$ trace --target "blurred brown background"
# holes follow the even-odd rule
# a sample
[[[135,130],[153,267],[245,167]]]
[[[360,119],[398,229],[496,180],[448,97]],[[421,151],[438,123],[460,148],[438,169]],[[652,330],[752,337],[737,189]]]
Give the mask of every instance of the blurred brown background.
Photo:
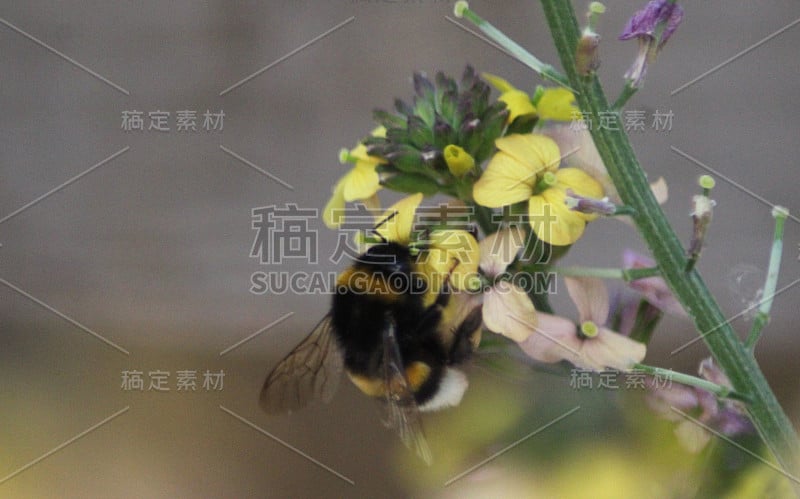
[[[376,407],[345,382],[331,405],[316,405],[289,418],[267,417],[257,406],[258,391],[268,371],[327,312],[327,295],[254,295],[249,291],[252,272],[276,270],[251,257],[251,208],[268,205],[322,208],[334,182],[344,171],[336,155],[372,129],[371,110],[411,96],[410,76],[415,69],[459,74],[467,62],[531,92],[540,80],[520,64],[450,22],[452,2],[343,0],[322,2],[0,2],[0,66],[0,408],[0,488],[2,497],[297,497],[394,496],[477,493],[499,486],[570,495],[541,470],[582,457],[581,445],[600,442],[615,450],[643,447],[642,424],[627,416],[642,402],[635,395],[618,405],[621,394],[575,393],[566,379],[536,372],[514,382],[474,369],[464,407],[425,418],[436,464],[428,470],[398,445],[396,436],[382,428]],[[800,214],[797,198],[800,106],[796,57],[800,28],[793,27],[673,96],[671,92],[800,17],[797,2],[716,2],[687,2],[685,21],[649,72],[646,85],[628,107],[647,112],[647,129],[632,138],[649,175],[668,179],[671,197],[665,208],[680,234],[688,238],[690,201],[701,168],[669,149],[675,146],[764,199]],[[730,283],[739,275],[764,277],[772,233],[770,207],[719,177],[714,192],[717,207],[708,246],[698,267],[729,317],[741,311],[756,290]],[[798,421],[798,285],[775,298],[774,316],[757,350],[764,369],[794,421]],[[538,1],[473,1],[472,7],[545,61],[557,62]],[[611,1],[599,27],[603,36],[601,77],[613,97],[636,50],[635,44],[615,41],[626,20],[644,1]],[[616,222],[596,222],[565,261],[574,265],[617,266],[623,247],[643,248],[633,230]],[[707,353],[701,342],[671,357],[668,353],[696,335],[688,323],[670,318],[662,325],[648,354],[647,363],[692,372]],[[583,415],[541,434],[446,489],[446,481],[578,404]],[[319,264],[288,260],[279,270],[337,272],[342,266],[330,262],[337,235],[314,220],[310,227],[319,232]],[[169,371],[169,393],[123,391],[122,371],[151,371]],[[170,131],[124,131],[121,126],[124,111],[152,111],[168,111]],[[789,220],[780,289],[799,277],[800,225]],[[234,417],[240,416],[355,482],[353,486]],[[9,218],[15,211],[119,151],[119,155],[64,188]],[[221,96],[228,88],[338,25],[335,31]],[[116,417],[9,479],[10,474],[116,413]],[[197,131],[178,132],[174,121],[179,110],[197,110]],[[175,383],[180,370],[198,371],[196,392],[177,391]],[[206,391],[201,385],[204,371],[225,372],[223,389]],[[120,87],[114,88],[15,30],[21,30]],[[652,130],[650,122],[655,111],[674,113],[671,131]],[[205,110],[225,113],[223,130],[202,130]],[[223,151],[223,147],[293,186],[290,190]],[[221,352],[292,311],[285,321],[220,356]],[[32,300],[38,300],[128,352],[124,353]],[[673,490],[668,478],[655,473],[649,491]],[[492,473],[514,468],[518,478],[492,481]],[[668,427],[661,437],[665,449],[674,446]],[[733,324],[743,335],[749,325],[743,317]],[[609,486],[614,497],[633,493]],[[618,462],[604,456],[605,470]]]

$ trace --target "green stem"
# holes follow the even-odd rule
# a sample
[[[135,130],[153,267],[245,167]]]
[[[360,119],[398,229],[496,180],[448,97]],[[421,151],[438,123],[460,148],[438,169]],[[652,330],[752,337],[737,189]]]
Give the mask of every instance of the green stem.
[[[712,393],[719,398],[728,398],[738,400],[746,403],[750,402],[749,398],[729,388],[698,377],[682,373],[667,369],[636,363],[632,369],[686,385],[696,387]]]
[[[761,303],[751,329],[745,343],[746,347],[752,351],[760,336],[763,329],[769,321],[770,313],[777,285],[780,268],[782,253],[784,226],[785,222],[788,215],[788,211],[781,207],[777,207],[772,211],[775,218],[775,229],[767,276],[763,292],[764,299]]]
[[[574,54],[580,33],[571,2],[560,0],[541,0],[550,29],[563,66],[573,87],[580,91],[576,96],[580,109],[592,123],[590,131],[600,156],[606,166],[623,202],[636,210],[633,219],[657,261],[666,282],[692,318],[698,331],[711,333],[701,336],[736,390],[752,399],[747,409],[762,438],[784,468],[793,473],[798,462],[798,436],[770,388],[755,359],[738,338],[696,270],[685,273],[686,258],[682,245],[650,190],[647,180],[625,132],[598,126],[600,113],[608,111],[609,105],[596,75],[580,76],[576,70]]]
[[[616,100],[612,106],[612,110],[616,111],[620,111],[624,107],[627,102],[639,89],[632,85],[632,81],[626,80],[625,86]]]

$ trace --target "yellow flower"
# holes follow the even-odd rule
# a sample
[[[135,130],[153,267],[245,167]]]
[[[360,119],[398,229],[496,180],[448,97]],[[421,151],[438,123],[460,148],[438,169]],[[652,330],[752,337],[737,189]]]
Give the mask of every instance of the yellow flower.
[[[500,92],[499,100],[505,103],[509,112],[508,123],[513,122],[518,116],[535,115],[544,120],[563,121],[571,122],[574,118],[579,109],[575,106],[575,97],[572,92],[562,87],[539,88],[535,95],[535,104],[527,93],[517,89],[504,79],[488,73],[483,73],[482,77],[486,80]]]
[[[357,201],[365,202],[369,207],[377,206],[377,201],[374,196],[381,187],[379,174],[376,170],[377,166],[385,161],[368,155],[366,146],[360,143],[354,149],[342,152],[342,162],[351,162],[355,165],[335,184],[332,196],[323,210],[323,220],[327,227],[332,228],[339,227],[342,223],[346,203]],[[373,136],[385,136],[386,128],[378,127],[371,132]]]
[[[570,210],[564,203],[568,189],[578,195],[591,198],[601,198],[603,194],[602,186],[583,171],[575,168],[558,168],[560,161],[560,151],[555,141],[543,135],[529,134],[521,135],[515,134],[498,139],[495,143],[499,151],[493,156],[482,175],[473,187],[473,197],[478,204],[489,207],[500,207],[528,200],[530,224],[540,240],[556,246],[570,245],[580,238],[587,222],[597,217]]]
[[[531,196],[538,181],[538,175],[546,171],[556,171],[560,162],[560,152],[557,144],[551,139],[542,135],[530,134],[513,134],[495,140],[495,144],[499,151],[492,157],[486,169],[474,186],[473,193],[474,200],[479,204],[489,207],[500,207],[526,200]]]

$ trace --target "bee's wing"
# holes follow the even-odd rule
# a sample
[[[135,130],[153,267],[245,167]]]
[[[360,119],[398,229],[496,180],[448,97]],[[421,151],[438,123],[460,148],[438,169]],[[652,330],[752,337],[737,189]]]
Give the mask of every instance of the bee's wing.
[[[302,408],[313,398],[320,398],[326,402],[330,400],[338,387],[343,364],[343,357],[333,333],[332,316],[327,314],[318,324],[307,337],[296,347],[274,368],[265,381],[260,396],[260,405],[267,413],[286,413]]]
[[[396,430],[404,444],[410,449],[414,449],[419,456],[430,466],[432,460],[432,456],[423,432],[420,415],[413,393],[406,378],[404,366],[397,341],[394,322],[390,320],[383,334],[383,341],[384,355],[383,359],[384,371],[384,380],[386,388],[386,404],[388,413],[385,421],[386,425]]]

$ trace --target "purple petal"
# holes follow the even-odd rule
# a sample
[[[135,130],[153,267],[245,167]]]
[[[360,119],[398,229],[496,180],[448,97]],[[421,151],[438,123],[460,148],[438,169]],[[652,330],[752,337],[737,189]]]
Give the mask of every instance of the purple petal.
[[[664,45],[669,38],[675,31],[682,20],[684,12],[681,6],[666,0],[651,0],[645,7],[634,14],[627,23],[622,33],[619,37],[620,40],[628,40],[634,38],[644,38],[653,39],[658,25],[663,22],[667,23],[662,33],[659,48]]]

